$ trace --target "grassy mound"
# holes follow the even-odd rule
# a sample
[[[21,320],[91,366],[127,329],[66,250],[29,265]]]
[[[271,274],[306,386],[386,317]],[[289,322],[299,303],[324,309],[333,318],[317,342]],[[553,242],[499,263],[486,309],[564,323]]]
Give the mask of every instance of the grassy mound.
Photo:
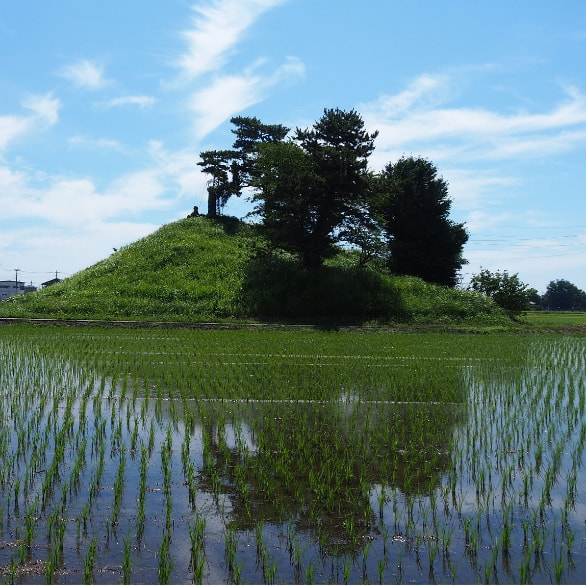
[[[394,277],[373,268],[358,268],[351,252],[342,252],[319,272],[305,270],[293,257],[283,253],[270,252],[252,227],[232,218],[223,218],[218,222],[199,217],[167,224],[151,235],[121,249],[105,259],[54,286],[22,296],[16,296],[0,303],[0,317],[22,317],[88,319],[130,319],[176,321],[264,320],[363,323],[367,321],[390,322],[507,324],[508,320],[502,311],[484,296],[428,284],[418,279]]]

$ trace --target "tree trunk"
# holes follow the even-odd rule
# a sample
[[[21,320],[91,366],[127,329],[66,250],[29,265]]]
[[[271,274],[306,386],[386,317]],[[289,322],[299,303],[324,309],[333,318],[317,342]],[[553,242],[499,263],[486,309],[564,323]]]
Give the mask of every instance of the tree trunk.
[[[306,268],[313,270],[320,268],[323,260],[319,251],[314,249],[308,249],[303,252],[303,261]]]
[[[207,218],[217,218],[217,199],[216,195],[212,190],[212,188],[208,188],[208,195]]]

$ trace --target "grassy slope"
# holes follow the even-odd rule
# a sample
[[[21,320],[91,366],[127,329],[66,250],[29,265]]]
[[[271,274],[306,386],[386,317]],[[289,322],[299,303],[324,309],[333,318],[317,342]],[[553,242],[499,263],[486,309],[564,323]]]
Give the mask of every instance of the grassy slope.
[[[228,218],[221,225],[200,217],[165,225],[153,234],[125,247],[103,260],[56,285],[25,296],[14,297],[0,304],[0,317],[40,317],[94,319],[138,319],[196,321],[275,319],[296,321],[328,319],[361,322],[368,321],[457,322],[504,325],[509,321],[492,302],[480,295],[433,286],[417,279],[391,277],[372,270],[357,269],[351,255],[341,255],[318,275],[301,270],[290,258],[255,254],[261,243],[250,227]]]

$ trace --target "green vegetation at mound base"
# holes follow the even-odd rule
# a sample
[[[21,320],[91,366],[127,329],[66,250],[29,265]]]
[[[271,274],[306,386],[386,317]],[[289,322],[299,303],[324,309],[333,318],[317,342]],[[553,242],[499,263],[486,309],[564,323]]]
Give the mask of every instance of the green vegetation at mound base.
[[[491,325],[510,325],[509,319],[491,300],[480,294],[433,285],[412,277],[394,277],[377,266],[357,267],[357,253],[343,250],[318,271],[305,270],[291,255],[270,249],[253,227],[233,218],[221,218],[215,222],[201,216],[168,224],[146,237],[117,251],[109,257],[57,284],[27,295],[16,296],[0,303],[0,317],[181,321],[259,321],[330,323],[431,323]]]

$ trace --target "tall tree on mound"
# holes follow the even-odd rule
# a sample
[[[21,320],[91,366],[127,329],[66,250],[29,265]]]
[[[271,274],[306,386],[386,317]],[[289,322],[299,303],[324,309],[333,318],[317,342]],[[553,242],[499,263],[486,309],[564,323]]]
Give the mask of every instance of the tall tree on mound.
[[[277,143],[283,140],[290,130],[282,125],[270,125],[264,124],[255,117],[234,117],[230,120],[236,128],[231,131],[237,136],[232,150],[211,150],[200,153],[200,160],[197,164],[202,167],[202,171],[212,177],[208,182],[208,217],[217,217],[229,199],[233,195],[240,196],[243,188],[247,187],[249,183],[257,145],[263,143]]]
[[[211,218],[218,216],[230,197],[235,193],[235,186],[233,168],[234,159],[237,153],[230,150],[211,150],[200,153],[201,161],[196,164],[202,167],[202,171],[212,176],[208,182],[208,197],[207,216]]]
[[[469,240],[464,224],[455,223],[448,218],[452,201],[448,196],[448,185],[442,178],[437,176],[437,170],[434,164],[422,158],[404,157],[394,164],[389,163],[378,177],[378,189],[380,193],[380,208],[383,228],[388,240],[391,270],[397,274],[416,276],[426,281],[442,285],[453,286],[457,283],[458,272],[467,261],[462,257],[463,246]]]
[[[231,123],[236,127],[232,129],[232,133],[236,135],[236,139],[232,147],[237,151],[235,171],[237,175],[237,183],[240,189],[248,187],[251,179],[251,175],[254,167],[258,146],[264,144],[277,144],[282,142],[288,134],[290,129],[280,124],[265,124],[255,117],[242,117],[240,116],[231,118]]]
[[[351,241],[352,235],[358,233],[357,227],[370,222],[369,205],[368,157],[374,149],[374,143],[377,133],[369,134],[364,130],[364,122],[355,110],[326,109],[321,119],[310,129],[297,129],[292,140],[285,143],[268,143],[257,146],[257,155],[253,165],[251,186],[257,189],[252,199],[256,206],[253,213],[261,218],[265,232],[274,244],[299,255],[307,268],[318,268],[323,260],[334,253],[333,245],[340,241]]]

